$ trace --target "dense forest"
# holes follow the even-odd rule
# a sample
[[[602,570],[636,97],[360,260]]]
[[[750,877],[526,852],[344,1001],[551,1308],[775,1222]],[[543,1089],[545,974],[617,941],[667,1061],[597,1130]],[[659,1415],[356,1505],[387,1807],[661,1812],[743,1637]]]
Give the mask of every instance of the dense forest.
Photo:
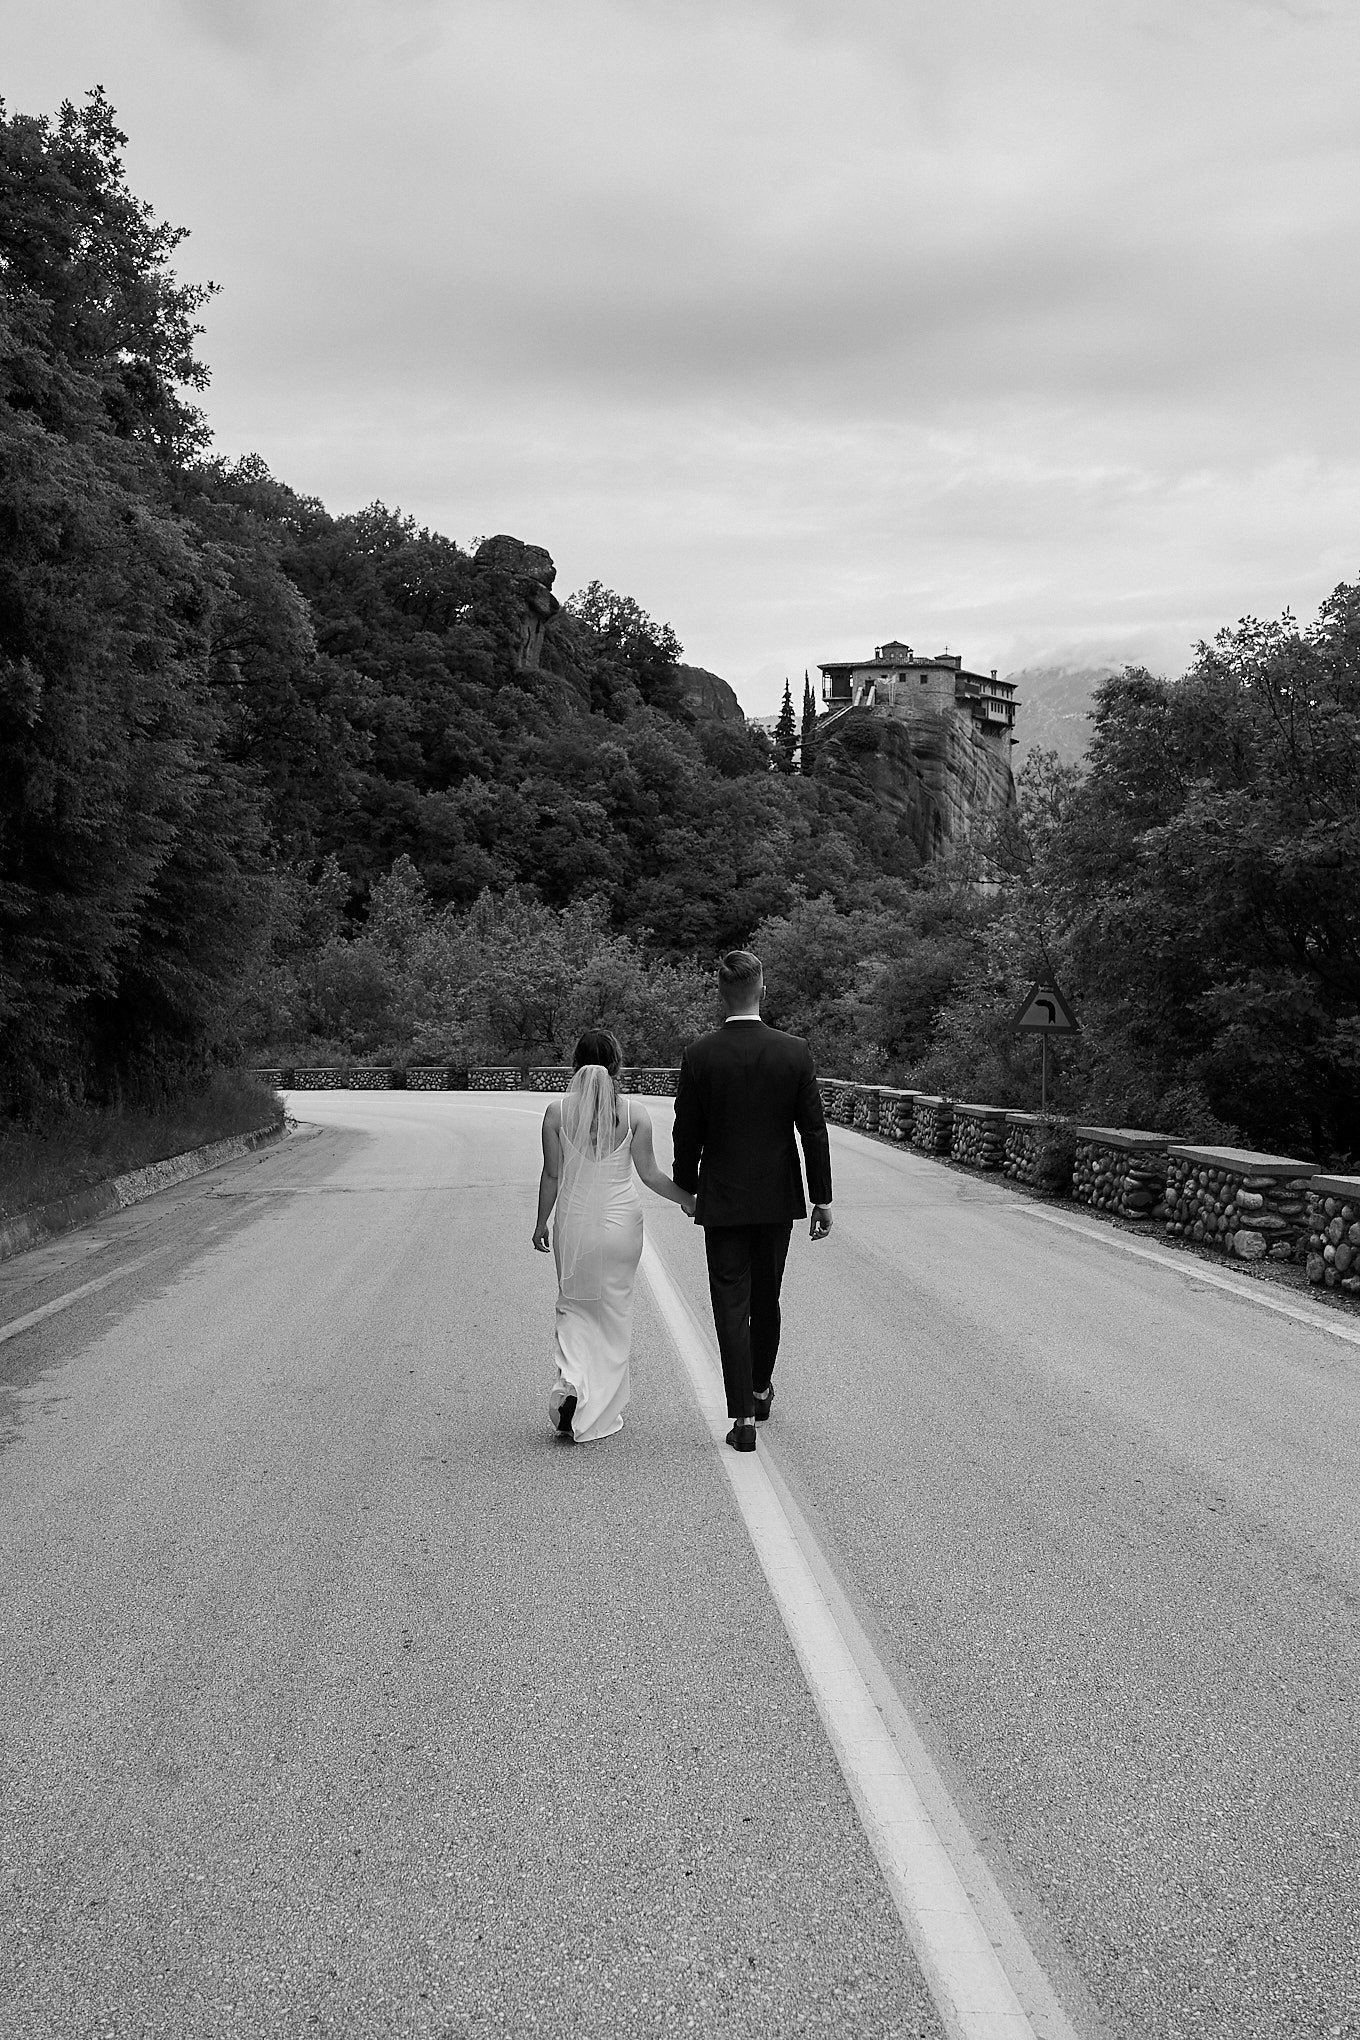
[[[863,769],[877,739],[868,717],[794,745],[694,712],[676,673],[682,646],[634,600],[593,582],[548,619],[536,668],[516,660],[521,600],[507,570],[383,505],[338,517],[248,460],[213,457],[195,343],[211,287],[180,283],[170,264],[182,239],[128,191],[113,111],[97,92],[51,119],[0,112],[0,1094],[10,1116],[68,1101],[164,1092],[245,1057],[477,1060],[561,1055],[587,1019],[617,1025],[636,1061],[669,1060],[709,1013],[716,953],[750,940],[767,960],[771,1016],[810,1035],[823,1067],[1020,1104],[1035,1096],[1034,1052],[1010,1033],[1011,1008],[1030,975],[1056,973],[1078,1005],[1084,1032],[1057,1070],[1059,1107],[1093,1117],[1354,1157],[1360,1139],[1360,588],[1339,588],[1313,627],[1247,622],[1201,650],[1179,681],[1130,671],[1101,686],[1085,768],[1036,753],[1020,776],[1018,804],[989,837],[925,863]]]

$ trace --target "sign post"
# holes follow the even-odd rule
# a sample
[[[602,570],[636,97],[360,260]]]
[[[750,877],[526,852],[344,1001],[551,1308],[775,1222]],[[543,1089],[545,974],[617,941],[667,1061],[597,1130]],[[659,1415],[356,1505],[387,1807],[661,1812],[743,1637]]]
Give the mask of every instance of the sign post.
[[[1041,1110],[1047,1110],[1048,1042],[1052,1035],[1076,1035],[1081,1029],[1066,999],[1055,983],[1035,981],[1017,1008],[1013,1022],[1014,1031],[1022,1033],[1039,1033],[1041,1040]]]

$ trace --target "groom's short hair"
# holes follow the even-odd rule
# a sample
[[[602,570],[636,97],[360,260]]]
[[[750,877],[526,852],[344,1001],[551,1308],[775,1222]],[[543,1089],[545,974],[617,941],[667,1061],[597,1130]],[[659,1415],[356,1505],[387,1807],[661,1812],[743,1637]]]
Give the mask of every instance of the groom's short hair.
[[[718,968],[718,983],[720,995],[726,1005],[738,1005],[750,1002],[763,978],[763,967],[758,956],[749,951],[739,949],[728,952],[721,957]]]

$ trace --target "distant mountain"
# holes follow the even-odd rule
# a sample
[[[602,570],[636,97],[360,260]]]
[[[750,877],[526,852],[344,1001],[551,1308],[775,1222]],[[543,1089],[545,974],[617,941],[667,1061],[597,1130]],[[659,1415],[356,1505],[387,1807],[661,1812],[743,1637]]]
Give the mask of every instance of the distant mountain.
[[[1091,728],[1088,717],[1096,685],[1123,669],[1112,663],[1090,665],[1068,664],[1040,664],[1007,673],[1004,677],[1016,686],[1019,705],[1015,725],[1018,741],[1011,758],[1017,772],[1032,750],[1053,749],[1065,760],[1078,763],[1085,755]]]
[[[676,667],[684,702],[698,718],[741,726],[745,721],[745,716],[735,692],[727,682],[719,676],[702,668],[681,664]]]

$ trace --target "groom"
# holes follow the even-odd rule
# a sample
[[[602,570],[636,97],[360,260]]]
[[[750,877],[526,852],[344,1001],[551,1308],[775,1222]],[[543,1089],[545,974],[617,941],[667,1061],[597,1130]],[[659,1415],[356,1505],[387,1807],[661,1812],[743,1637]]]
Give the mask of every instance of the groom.
[[[679,1188],[697,1195],[696,1221],[704,1228],[711,1297],[732,1426],[726,1442],[739,1452],[756,1449],[755,1423],[768,1418],[773,1400],[772,1374],[780,1337],[780,1288],[794,1220],[807,1214],[794,1132],[800,1135],[812,1200],[811,1239],[822,1240],[830,1232],[832,1192],[829,1141],[808,1043],[764,1024],[759,1012],[764,989],[761,960],[746,950],[734,950],[722,957],[717,975],[724,1024],[690,1044],[682,1056],[675,1106],[673,1179]]]

